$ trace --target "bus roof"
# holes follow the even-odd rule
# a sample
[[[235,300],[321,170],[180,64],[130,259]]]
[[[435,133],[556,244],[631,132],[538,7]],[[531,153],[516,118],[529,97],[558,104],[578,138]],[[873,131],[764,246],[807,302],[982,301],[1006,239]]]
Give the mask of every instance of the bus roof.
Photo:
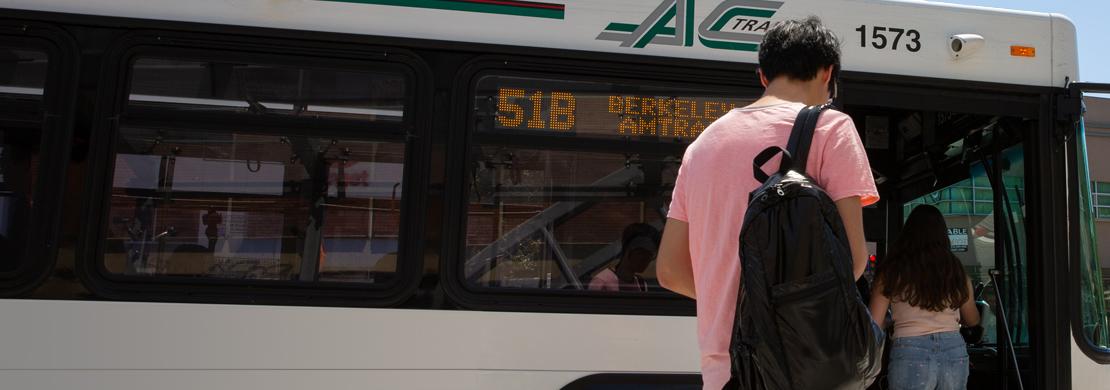
[[[303,30],[599,52],[756,63],[758,44],[764,32],[777,21],[816,14],[842,39],[844,69],[853,71],[1039,86],[1065,86],[1065,80],[1078,78],[1075,26],[1062,15],[1005,10],[922,1],[846,0],[344,0],[191,0],[0,0],[0,7],[55,12]],[[964,55],[956,59],[951,53],[949,37],[960,33],[982,36],[982,47],[966,46]]]

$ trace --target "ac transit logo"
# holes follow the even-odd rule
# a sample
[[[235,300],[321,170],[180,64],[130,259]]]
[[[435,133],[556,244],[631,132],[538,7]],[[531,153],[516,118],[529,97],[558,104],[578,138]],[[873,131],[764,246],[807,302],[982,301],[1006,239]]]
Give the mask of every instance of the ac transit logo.
[[[697,37],[699,42],[706,47],[718,49],[745,51],[757,51],[763,35],[774,23],[769,19],[783,6],[784,1],[756,0],[727,0],[720,3],[698,26]],[[643,48],[650,44],[693,47],[694,36],[694,16],[695,0],[664,0],[641,24],[619,23],[611,23],[595,39],[620,42],[621,47]]]

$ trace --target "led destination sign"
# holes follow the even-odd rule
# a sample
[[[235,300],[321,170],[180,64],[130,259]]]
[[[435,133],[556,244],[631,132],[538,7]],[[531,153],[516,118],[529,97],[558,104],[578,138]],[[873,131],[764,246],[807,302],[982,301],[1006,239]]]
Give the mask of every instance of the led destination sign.
[[[720,97],[720,93],[685,89],[663,88],[616,84],[499,77],[486,77],[479,84],[479,95],[479,112],[492,117],[493,121],[484,121],[485,130],[510,130],[595,137],[657,137],[661,140],[691,140],[698,136],[709,124],[732,109],[749,103],[750,99]]]

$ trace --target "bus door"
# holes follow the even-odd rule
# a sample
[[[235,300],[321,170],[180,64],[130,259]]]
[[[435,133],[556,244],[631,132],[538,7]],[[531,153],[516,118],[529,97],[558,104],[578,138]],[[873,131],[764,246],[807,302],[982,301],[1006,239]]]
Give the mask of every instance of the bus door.
[[[1110,157],[1099,151],[1110,149],[1110,98],[1093,96],[1085,97],[1085,93],[1110,93],[1110,84],[1072,83],[1059,101],[1058,112],[1065,133],[1069,136],[1067,144],[1068,212],[1069,270],[1066,296],[1072,309],[1067,312],[1071,325],[1071,380],[1072,388],[1097,388],[1110,379],[1110,295],[1110,256],[1107,247],[1110,242]]]
[[[1026,238],[1025,154],[1020,135],[1027,124],[1015,119],[991,118],[985,125],[946,145],[941,157],[925,157],[931,165],[941,169],[929,174],[939,183],[945,183],[932,191],[902,203],[902,215],[905,219],[916,206],[931,205],[940,209],[946,220],[951,251],[961,260],[974,287],[974,296],[982,313],[981,329],[963,333],[969,344],[971,368],[968,388],[1004,388],[1007,381],[1016,380],[1015,365],[1027,370],[1030,357]]]
[[[1033,367],[1030,318],[1029,268],[1027,217],[1038,210],[1028,202],[1027,183],[1029,140],[1040,126],[1036,111],[975,113],[973,108],[962,112],[942,106],[930,107],[908,103],[900,107],[883,106],[881,98],[861,99],[846,102],[844,111],[850,115],[861,132],[883,200],[880,204],[864,210],[866,237],[873,244],[876,265],[881,265],[890,246],[898,240],[902,225],[913,209],[920,205],[934,205],[945,215],[951,251],[960,259],[972,281],[983,316],[981,332],[967,332],[971,370],[968,388],[983,389],[1017,388],[1018,366],[1023,378],[1032,375]],[[874,388],[883,388],[885,379],[881,378]]]

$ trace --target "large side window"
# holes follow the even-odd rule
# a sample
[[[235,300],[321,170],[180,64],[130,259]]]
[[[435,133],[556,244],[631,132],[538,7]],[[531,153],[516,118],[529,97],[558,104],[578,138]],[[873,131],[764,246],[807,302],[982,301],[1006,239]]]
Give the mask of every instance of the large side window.
[[[470,156],[462,277],[467,287],[475,290],[553,292],[621,296],[666,294],[655,277],[655,256],[675,179],[685,146],[718,117],[751,101],[756,94],[735,89],[661,85],[645,82],[589,81],[557,76],[526,76],[506,74],[487,74],[477,79]]]
[[[37,287],[54,265],[63,168],[67,161],[73,96],[75,57],[76,50],[68,35],[45,25],[11,25],[0,22],[0,294],[19,295]]]
[[[0,273],[17,271],[26,260],[28,233],[33,230],[28,228],[32,220],[33,201],[36,177],[41,156],[41,142],[43,130],[43,115],[46,111],[44,97],[49,58],[46,52],[35,49],[2,45],[0,49],[0,254]]]
[[[411,130],[412,76],[401,68],[298,58],[238,59],[233,55],[182,56],[174,53],[136,56],[130,63],[126,103],[115,140],[106,225],[102,240],[101,271],[113,279],[192,282],[244,285],[283,283],[306,285],[394,286],[399,278],[406,153],[405,134]]]

